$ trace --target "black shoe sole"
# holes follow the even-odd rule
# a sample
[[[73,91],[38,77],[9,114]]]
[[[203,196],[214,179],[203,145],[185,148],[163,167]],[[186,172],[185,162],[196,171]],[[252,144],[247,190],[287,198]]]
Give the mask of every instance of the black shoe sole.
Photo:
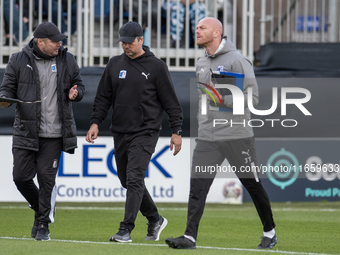
[[[264,248],[260,246],[257,247],[257,249],[271,249],[277,244],[277,240],[275,241],[268,246],[269,247],[264,247]]]
[[[110,241],[115,242],[119,242],[123,243],[128,242],[132,242],[132,241],[131,237],[129,240],[125,240],[113,238],[115,237],[113,235],[110,239]]]
[[[51,240],[50,237],[47,239],[37,239],[35,238],[36,241],[47,241]]]
[[[175,243],[169,240],[165,240],[166,244],[169,244],[167,245],[171,248],[178,249],[196,249],[196,246],[187,247],[183,247],[179,245],[178,245]]]

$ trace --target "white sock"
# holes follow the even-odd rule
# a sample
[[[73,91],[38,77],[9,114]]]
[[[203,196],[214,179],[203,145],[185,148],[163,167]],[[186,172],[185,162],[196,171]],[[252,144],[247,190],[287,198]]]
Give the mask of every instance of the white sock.
[[[192,236],[184,235],[184,237],[190,240],[195,243],[195,240]]]
[[[264,237],[267,237],[271,239],[275,236],[275,229],[273,228],[272,230],[267,232],[263,232]]]

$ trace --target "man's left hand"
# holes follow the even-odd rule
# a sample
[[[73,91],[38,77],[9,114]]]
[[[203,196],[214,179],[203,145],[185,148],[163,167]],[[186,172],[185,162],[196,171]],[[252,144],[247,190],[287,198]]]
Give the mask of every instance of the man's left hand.
[[[170,150],[172,151],[174,148],[174,152],[173,154],[174,156],[178,154],[181,149],[182,141],[181,136],[176,134],[172,134],[171,140],[170,143]]]

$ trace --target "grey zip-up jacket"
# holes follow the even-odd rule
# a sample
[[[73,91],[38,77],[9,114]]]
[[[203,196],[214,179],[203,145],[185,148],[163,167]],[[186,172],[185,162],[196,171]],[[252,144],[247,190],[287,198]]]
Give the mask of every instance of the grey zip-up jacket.
[[[39,71],[40,89],[41,96],[42,100],[41,105],[40,126],[39,133],[39,137],[48,138],[53,138],[62,137],[62,126],[60,121],[58,108],[57,105],[57,75],[56,58],[48,59],[43,59],[33,55],[36,64]]]
[[[249,60],[238,52],[234,44],[225,36],[216,52],[212,55],[205,54],[205,56],[199,59],[196,65],[196,76],[198,81],[203,83],[210,84],[211,78],[211,70],[214,71],[220,70],[220,71],[237,73],[245,75],[243,86],[244,104],[244,115],[233,115],[233,111],[224,111],[212,110],[208,103],[207,114],[203,115],[200,110],[198,113],[198,122],[199,126],[198,131],[198,139],[209,141],[218,141],[233,140],[251,137],[254,135],[251,125],[247,122],[252,118],[248,108],[247,99],[247,89],[252,86],[252,103],[254,107],[259,103],[258,89],[252,65]],[[224,95],[221,99],[224,107],[232,109],[233,105],[233,99],[232,95]],[[202,106],[202,97],[201,90],[199,90],[200,95],[199,104],[199,110]],[[214,126],[214,120],[219,120],[221,121],[216,121]],[[215,124],[217,123],[224,123],[222,124]]]

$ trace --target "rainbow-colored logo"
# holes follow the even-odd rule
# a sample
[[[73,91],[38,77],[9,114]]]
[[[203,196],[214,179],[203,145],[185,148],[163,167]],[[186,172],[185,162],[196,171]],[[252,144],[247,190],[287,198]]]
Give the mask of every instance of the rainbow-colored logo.
[[[218,93],[215,88],[210,85],[206,84],[207,83],[197,82],[198,83],[205,86],[205,87],[209,89],[216,95],[219,100],[221,106],[222,106],[222,102],[220,97]],[[200,89],[205,92],[211,97],[215,104],[216,107],[217,105],[217,103],[214,97],[210,91],[204,88],[198,87],[196,88]]]

